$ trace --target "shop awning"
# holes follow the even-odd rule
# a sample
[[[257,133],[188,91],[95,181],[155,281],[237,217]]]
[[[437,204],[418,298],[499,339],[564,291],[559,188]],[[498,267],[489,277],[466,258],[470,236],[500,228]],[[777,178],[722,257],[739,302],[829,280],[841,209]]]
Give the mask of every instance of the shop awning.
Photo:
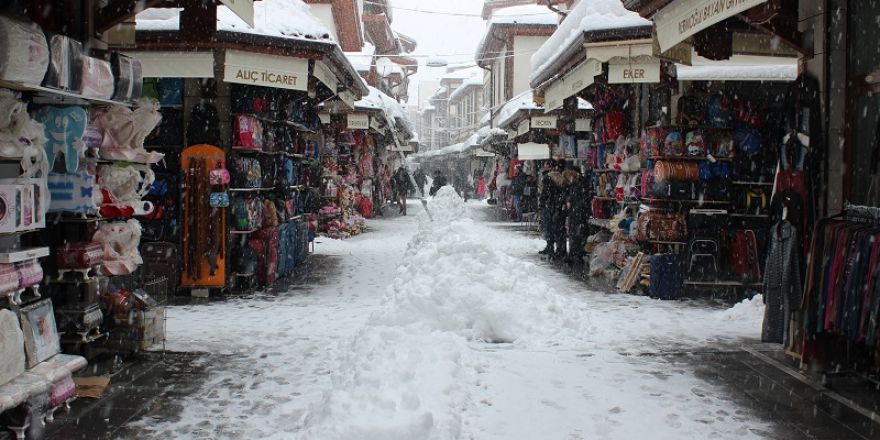
[[[527,143],[522,143],[517,145],[517,158],[520,160],[537,160],[550,159],[550,149],[548,144],[541,144],[531,142]]]
[[[794,81],[797,77],[797,65],[744,66],[727,66],[723,65],[713,66],[692,66],[676,65],[678,81]]]
[[[210,51],[199,52],[147,51],[133,51],[124,53],[142,62],[143,76],[147,78],[209,78],[214,77],[214,54]]]
[[[600,61],[589,59],[574,69],[566,75],[552,84],[545,93],[545,113],[554,110],[562,106],[565,99],[576,94],[585,88],[593,84],[595,76],[602,73],[602,64]]]
[[[713,25],[747,10],[767,2],[767,0],[677,0],[657,12],[653,17],[657,38],[661,52],[665,52],[687,38]]]

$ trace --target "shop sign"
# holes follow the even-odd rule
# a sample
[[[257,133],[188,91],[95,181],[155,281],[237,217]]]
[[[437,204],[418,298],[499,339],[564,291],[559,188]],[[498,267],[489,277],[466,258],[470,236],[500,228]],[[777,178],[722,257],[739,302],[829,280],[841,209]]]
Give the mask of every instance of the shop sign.
[[[520,136],[526,134],[530,129],[530,124],[528,119],[522,121],[518,124],[516,134],[517,132],[517,136]]]
[[[507,139],[510,140],[515,139],[517,136],[517,131],[513,130],[507,130]]]
[[[253,0],[220,0],[220,1],[252,28],[254,27],[254,5]]]
[[[354,109],[355,102],[357,97],[351,92],[346,90],[338,93],[338,98],[350,109]]]
[[[335,76],[329,68],[323,63],[319,61],[315,61],[313,71],[313,75],[330,90],[335,94],[337,93],[338,81]]]
[[[580,65],[549,87],[545,93],[545,112],[553,110],[562,106],[565,99],[578,93],[585,88],[593,84],[595,76],[602,73],[602,63],[595,60],[589,60]]]
[[[143,77],[152,78],[214,78],[214,52],[178,52],[162,51],[156,52],[142,51],[140,52],[125,52],[124,54],[137,59],[141,62]]]
[[[579,118],[575,120],[575,131],[580,132],[588,132],[592,131],[592,120],[588,118]]]
[[[692,63],[693,46],[688,42],[682,42],[677,44],[665,51],[661,51],[661,50],[655,33],[654,35],[652,47],[652,52],[655,57],[675,63],[685,65],[691,65]]]
[[[330,124],[331,120],[331,115],[328,113],[319,113],[319,115],[318,115],[320,119],[322,124],[325,125]]]
[[[555,129],[557,126],[557,116],[536,116],[531,118],[531,128],[536,129]]]
[[[362,113],[347,114],[347,128],[350,129],[362,130],[366,130],[370,128],[370,120],[369,115]]]
[[[494,157],[495,153],[487,151],[486,150],[482,148],[477,148],[479,149],[474,150],[473,155],[477,157]]]
[[[306,91],[308,87],[308,60],[295,58],[253,53],[231,50],[227,50],[225,54],[224,77],[224,82],[297,90]]]
[[[659,60],[648,62],[634,62],[623,64],[609,64],[608,83],[660,83],[660,64]]]
[[[680,0],[672,3],[658,12],[653,18],[661,53],[666,51],[687,38],[705,29],[730,17],[767,2],[767,0]]]
[[[374,130],[377,131],[381,130],[382,126],[377,117],[371,117],[370,120],[369,127]]]
[[[541,144],[531,142],[527,143],[522,143],[517,145],[517,158],[520,160],[537,160],[550,159],[550,149],[548,144]]]

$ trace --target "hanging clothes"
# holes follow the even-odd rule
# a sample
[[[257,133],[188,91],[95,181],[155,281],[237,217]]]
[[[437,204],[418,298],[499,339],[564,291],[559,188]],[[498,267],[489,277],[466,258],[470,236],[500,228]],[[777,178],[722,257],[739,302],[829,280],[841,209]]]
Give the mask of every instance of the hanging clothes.
[[[880,283],[880,228],[875,221],[851,221],[839,219],[823,219],[816,223],[802,301],[803,314],[804,350],[801,357],[807,362],[814,356],[821,356],[823,348],[810,344],[827,335],[835,335],[876,350],[880,350]]]
[[[764,276],[764,292],[765,312],[762,330],[762,341],[783,343],[789,346],[789,325],[792,312],[801,308],[801,301],[802,289],[800,267],[798,234],[796,229],[789,221],[782,220],[771,228],[771,235]]]

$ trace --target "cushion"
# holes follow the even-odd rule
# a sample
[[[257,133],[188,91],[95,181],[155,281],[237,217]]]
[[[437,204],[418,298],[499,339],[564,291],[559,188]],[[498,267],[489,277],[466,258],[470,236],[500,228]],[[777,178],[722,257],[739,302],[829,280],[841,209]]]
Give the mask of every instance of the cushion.
[[[18,318],[12,311],[4,309],[0,309],[0,385],[8,382],[25,371],[25,355],[23,334],[20,327]]]

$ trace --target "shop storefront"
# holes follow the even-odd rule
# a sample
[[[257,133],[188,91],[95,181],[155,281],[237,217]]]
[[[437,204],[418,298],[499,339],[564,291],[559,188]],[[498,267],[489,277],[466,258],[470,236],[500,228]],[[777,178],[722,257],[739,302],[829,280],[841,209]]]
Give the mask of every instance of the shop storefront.
[[[18,3],[0,8],[0,43],[4,48],[0,65],[0,96],[6,116],[0,124],[0,200],[0,267],[3,303],[0,310],[0,424],[25,436],[76,394],[72,373],[86,366],[86,358],[61,353],[77,353],[90,357],[141,351],[164,341],[165,302],[181,288],[195,296],[270,287],[280,278],[292,278],[307,254],[322,205],[322,160],[327,141],[317,107],[323,102],[334,113],[354,109],[354,102],[369,92],[334,41],[300,34],[295,37],[278,35],[257,17],[245,15],[249,24],[233,31],[224,27],[241,11],[211,6],[220,19],[214,32],[191,32],[192,11],[181,14],[172,30],[151,22],[120,49],[109,49],[99,32],[133,17],[133,11],[115,5],[85,17],[64,7],[41,9]]]

